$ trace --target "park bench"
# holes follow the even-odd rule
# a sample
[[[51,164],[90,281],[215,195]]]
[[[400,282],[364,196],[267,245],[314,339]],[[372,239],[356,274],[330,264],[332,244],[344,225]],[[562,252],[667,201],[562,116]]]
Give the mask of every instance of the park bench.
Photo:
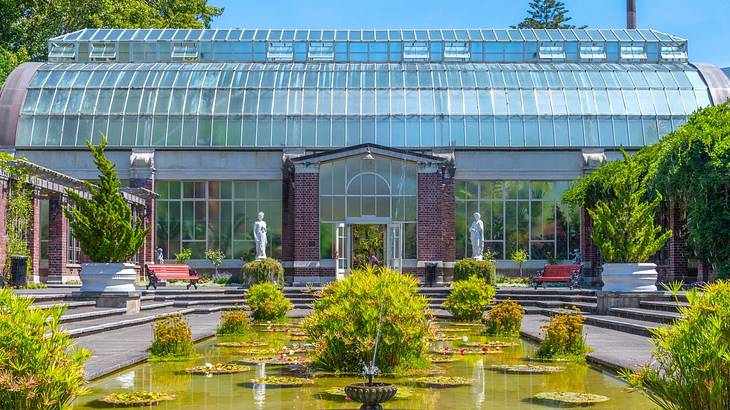
[[[191,285],[197,290],[197,283],[200,279],[196,272],[190,269],[189,265],[181,264],[145,264],[145,270],[148,280],[147,290],[151,285],[156,291],[158,282],[164,280],[183,280],[190,281],[186,288],[189,289]]]
[[[566,282],[572,290],[575,287],[579,284],[580,274],[583,266],[579,264],[549,264],[544,266],[543,270],[539,272],[537,276],[533,279],[535,290],[541,283],[544,289],[546,282]]]

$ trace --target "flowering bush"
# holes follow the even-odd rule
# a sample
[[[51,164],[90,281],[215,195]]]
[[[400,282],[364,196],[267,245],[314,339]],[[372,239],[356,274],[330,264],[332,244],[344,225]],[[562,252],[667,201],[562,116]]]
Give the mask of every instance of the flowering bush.
[[[585,342],[583,336],[583,325],[585,318],[575,306],[572,310],[562,310],[558,313],[551,315],[549,323],[541,328],[545,333],[545,339],[541,342],[540,347],[536,354],[537,357],[548,359],[564,359],[581,361],[585,359],[585,354],[591,350]]]
[[[495,305],[489,312],[484,315],[484,320],[486,327],[486,334],[489,336],[518,336],[521,327],[521,323],[524,313],[523,308],[517,303],[511,300],[505,300]]]
[[[18,297],[10,290],[0,290],[0,409],[61,409],[76,396],[83,393],[84,377],[84,363],[91,355],[89,351],[74,345],[73,341],[67,333],[58,328],[59,320],[66,308],[54,307],[46,309],[29,308],[34,299]]]
[[[187,248],[182,248],[180,252],[176,253],[175,254],[176,263],[180,264],[184,264],[188,262],[192,256],[192,250]]]
[[[471,258],[465,258],[456,262],[454,266],[454,281],[465,280],[475,275],[480,278],[489,285],[494,285],[496,282],[496,266],[494,260],[488,258],[483,260],[479,260]]]
[[[205,254],[205,258],[214,266],[216,275],[218,272],[218,268],[222,263],[225,257],[225,254],[222,249],[208,249]]]
[[[268,282],[274,282],[279,284],[283,284],[284,274],[284,269],[281,263],[272,258],[266,258],[245,263],[242,270],[244,284],[252,285],[253,284]]]
[[[253,319],[257,321],[263,321],[276,320],[284,318],[287,312],[292,309],[292,304],[285,296],[277,284],[269,283],[260,283],[251,287],[248,292],[247,298],[247,302],[252,312]]]
[[[183,360],[194,356],[194,346],[192,338],[192,333],[189,325],[185,318],[180,314],[174,314],[156,321],[153,328],[153,341],[150,348],[151,358],[154,360]]]
[[[217,332],[218,335],[242,335],[247,333],[250,329],[250,320],[244,309],[237,309],[222,313],[220,323]]]
[[[480,319],[496,294],[494,287],[490,286],[481,278],[474,275],[465,280],[457,281],[452,284],[452,290],[444,303],[444,307],[453,315],[455,320],[462,321],[476,321]]]

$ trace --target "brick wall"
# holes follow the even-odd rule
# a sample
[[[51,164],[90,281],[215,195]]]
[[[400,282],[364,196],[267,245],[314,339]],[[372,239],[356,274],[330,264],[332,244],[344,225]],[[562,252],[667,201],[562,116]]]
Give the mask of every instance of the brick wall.
[[[453,179],[445,178],[439,173],[418,173],[417,233],[418,249],[418,261],[435,261],[454,262],[456,253],[455,248],[455,208],[454,185]]]
[[[293,236],[290,244],[294,262],[318,262],[320,258],[319,250],[320,246],[319,239],[319,173],[295,173],[293,177],[292,186],[290,192],[293,210]],[[293,276],[300,276],[321,275],[320,269],[315,267],[294,267],[290,270]]]
[[[282,261],[294,261],[294,249],[293,244],[295,220],[294,207],[294,194],[293,175],[291,165],[287,164],[290,168],[284,170],[284,176],[282,182],[282,220],[283,224],[282,235]]]
[[[48,270],[48,283],[63,283],[63,277],[68,275],[67,266],[67,246],[68,242],[67,234],[68,222],[63,213],[63,206],[65,202],[65,198],[60,194],[55,194],[49,197],[49,213]]]
[[[31,270],[33,277],[40,277],[41,240],[41,224],[40,219],[41,215],[40,196],[40,192],[36,190],[33,194],[32,205],[32,218],[28,242],[31,260]],[[32,278],[28,278],[29,282]]]

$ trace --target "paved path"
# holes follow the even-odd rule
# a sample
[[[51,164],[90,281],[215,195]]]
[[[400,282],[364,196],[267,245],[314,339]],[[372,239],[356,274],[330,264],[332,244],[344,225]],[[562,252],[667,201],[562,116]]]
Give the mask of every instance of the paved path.
[[[85,363],[86,380],[92,380],[143,361],[148,357],[148,349],[152,340],[152,323],[124,328],[77,338],[76,343],[92,351],[94,356]],[[190,324],[194,340],[200,340],[214,335],[219,321],[220,312],[205,314],[190,314],[185,316]]]
[[[648,337],[631,334],[609,329],[585,325],[584,332],[586,341],[593,351],[587,355],[587,362],[616,372],[622,369],[636,369],[653,360],[651,353],[653,349]],[[539,328],[548,320],[547,316],[534,314],[524,316],[522,323],[522,335],[533,340],[542,340],[542,333]]]

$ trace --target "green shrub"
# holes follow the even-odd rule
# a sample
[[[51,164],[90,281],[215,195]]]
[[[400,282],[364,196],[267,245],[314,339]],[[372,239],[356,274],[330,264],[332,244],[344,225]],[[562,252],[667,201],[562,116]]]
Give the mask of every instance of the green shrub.
[[[250,320],[244,309],[237,309],[225,312],[221,315],[220,324],[217,330],[217,335],[243,335],[248,333],[250,329]]]
[[[663,409],[730,409],[730,281],[719,281],[708,285],[700,292],[695,288],[687,292],[688,307],[679,308],[682,317],[669,326],[662,326],[652,331],[653,335],[651,342],[655,347],[653,354],[655,361],[653,366],[647,366],[637,371],[625,371],[621,376],[635,387],[641,388],[651,400]],[[680,287],[676,285],[675,296]]]
[[[454,266],[454,281],[465,280],[474,275],[480,278],[488,284],[493,286],[496,282],[496,266],[494,260],[490,259],[478,260],[471,258],[465,258],[456,262]]]
[[[189,325],[185,318],[180,314],[175,314],[157,320],[154,325],[153,330],[153,341],[150,350],[152,360],[182,360],[194,357],[194,346],[192,338],[192,333]]]
[[[60,318],[65,310],[62,306],[45,309],[29,308],[34,299],[17,297],[11,290],[0,290],[0,408],[25,410],[44,409],[62,409],[76,396],[83,393],[84,377],[84,362],[91,356],[90,352],[75,345],[67,333],[58,328]]]
[[[292,304],[286,297],[278,285],[269,282],[255,284],[248,290],[247,303],[251,310],[254,321],[271,321],[284,318],[287,312],[292,309]]]
[[[175,254],[176,263],[181,264],[185,264],[189,261],[192,256],[192,250],[188,248],[182,248],[180,252],[176,253]]]
[[[444,303],[444,307],[453,315],[455,320],[462,321],[475,321],[481,319],[485,309],[489,306],[496,293],[495,288],[487,284],[484,280],[474,275],[465,280],[460,280],[453,283],[451,292]]]
[[[489,312],[484,315],[484,320],[486,327],[486,334],[489,336],[518,336],[521,328],[521,323],[524,313],[523,308],[517,303],[511,300],[505,300],[495,305]]]
[[[284,276],[284,269],[281,263],[272,258],[264,258],[266,259],[255,260],[244,264],[242,271],[244,282],[250,285],[259,283],[270,282],[274,282],[278,284],[283,284]]]
[[[429,345],[427,338],[434,335],[428,299],[418,292],[418,281],[411,276],[380,267],[367,267],[353,272],[344,279],[331,283],[321,291],[321,298],[314,302],[314,313],[303,320],[303,326],[308,335],[316,341],[320,347],[314,359],[316,367],[330,371],[361,372],[363,363],[369,363],[372,358],[376,334],[379,327],[381,332],[375,364],[384,372],[404,370],[425,365],[425,354]]]
[[[585,360],[585,354],[591,350],[585,342],[583,336],[583,325],[585,318],[575,306],[572,310],[563,310],[557,313],[552,314],[547,325],[541,327],[545,334],[545,339],[541,342],[540,347],[536,354],[537,358],[550,359],[563,359],[579,361]]]

